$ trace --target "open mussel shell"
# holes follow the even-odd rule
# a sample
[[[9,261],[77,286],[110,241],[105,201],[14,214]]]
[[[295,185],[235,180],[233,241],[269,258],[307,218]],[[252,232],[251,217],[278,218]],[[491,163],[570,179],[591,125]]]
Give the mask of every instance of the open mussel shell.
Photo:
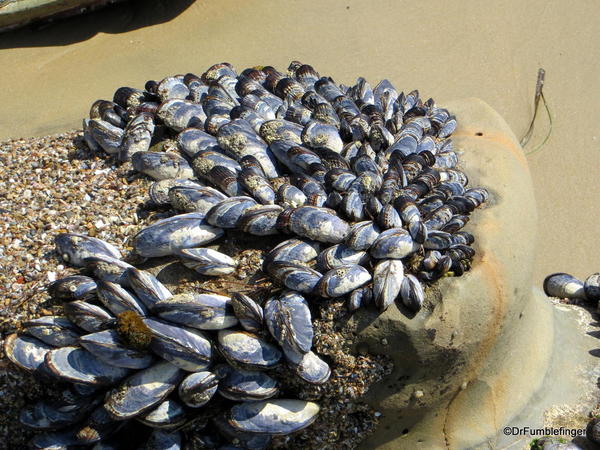
[[[159,404],[156,408],[147,413],[140,415],[135,419],[147,426],[154,428],[167,429],[178,427],[184,424],[187,418],[187,414],[181,404],[174,400],[168,399]]]
[[[229,424],[240,431],[260,434],[281,435],[287,435],[307,427],[314,422],[319,412],[319,406],[315,403],[301,400],[285,399],[278,399],[258,402],[246,402],[232,407],[227,416]]]
[[[219,383],[219,394],[228,399],[236,401],[252,401],[265,400],[272,397],[278,393],[278,385],[276,381],[264,372],[243,370],[234,368],[228,365],[219,365],[214,370],[221,379]]]
[[[238,321],[234,314],[229,297],[216,294],[193,294],[189,293],[175,295],[167,299],[159,301],[154,304],[153,310],[159,317],[170,322],[179,324],[202,330],[218,330],[231,327],[237,324]]]
[[[596,301],[600,300],[600,273],[596,273],[591,275],[585,280],[584,285],[584,290],[586,298],[591,301]]]
[[[111,385],[123,378],[129,373],[128,369],[113,366],[104,362],[85,349],[77,347],[62,347],[48,352],[45,357],[45,363],[51,373],[59,379],[73,383],[77,383],[93,385]]]
[[[550,297],[567,298],[585,298],[584,283],[569,274],[563,273],[555,273],[547,276],[545,279],[543,285],[544,292]]]
[[[188,406],[192,408],[198,408],[203,406],[208,403],[217,391],[219,383],[219,379],[214,373],[207,371],[198,371],[187,376],[180,382],[178,390],[179,398]]]
[[[118,367],[134,369],[143,369],[151,365],[154,360],[153,356],[145,352],[132,349],[125,347],[121,341],[118,332],[114,330],[106,330],[86,335],[81,337],[80,341],[80,345],[101,360],[113,366]]]
[[[6,337],[4,344],[4,351],[9,360],[19,367],[30,372],[36,371],[44,362],[46,354],[54,347],[47,344],[33,337],[25,335],[19,336],[15,333]]]
[[[142,414],[160,403],[176,388],[184,373],[175,366],[167,362],[160,362],[150,367],[137,372],[107,394],[106,400],[104,405],[110,416],[117,420],[126,420]]]
[[[21,410],[19,418],[20,423],[29,428],[40,430],[53,430],[63,428],[81,421],[100,403],[101,398],[90,398],[84,397],[75,402],[66,402],[43,400],[31,405],[28,405]]]
[[[45,316],[40,318],[31,320],[23,323],[26,333],[54,347],[59,347],[72,345],[76,345],[79,341],[80,333],[79,329],[67,319],[63,317],[53,316]]]
[[[192,372],[205,369],[210,365],[212,358],[212,350],[211,343],[203,333],[197,330],[174,325],[153,319],[148,318],[143,321],[152,334],[152,339],[150,345],[151,350],[158,355],[181,369]]]
[[[282,358],[282,353],[277,347],[254,334],[243,331],[220,330],[218,334],[218,348],[220,352],[227,361],[234,366],[244,369],[266,370],[276,366]]]
[[[74,233],[61,233],[55,237],[56,250],[63,260],[69,264],[76,267],[84,267],[84,258],[99,256],[103,255],[119,259],[123,258],[120,251],[112,245],[99,239],[85,235]]]

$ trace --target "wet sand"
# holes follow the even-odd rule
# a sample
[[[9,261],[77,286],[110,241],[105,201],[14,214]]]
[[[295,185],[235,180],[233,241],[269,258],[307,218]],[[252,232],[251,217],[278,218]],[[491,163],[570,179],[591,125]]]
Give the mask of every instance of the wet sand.
[[[538,258],[535,281],[539,286],[546,273],[564,270],[582,278],[600,269],[600,228],[596,223],[595,204],[600,195],[599,170],[600,129],[596,123],[600,105],[600,92],[595,67],[600,55],[600,36],[596,26],[597,8],[594,1],[579,1],[574,7],[558,1],[504,1],[491,4],[474,1],[450,3],[439,0],[424,3],[401,1],[360,2],[352,0],[325,3],[313,0],[288,2],[260,1],[242,3],[231,0],[217,2],[155,1],[133,1],[87,16],[71,19],[33,31],[23,30],[0,36],[0,78],[4,87],[0,118],[0,139],[43,135],[78,128],[94,99],[111,97],[116,88],[123,85],[142,86],[147,79],[158,79],[174,73],[201,72],[214,62],[229,61],[238,68],[267,63],[284,70],[292,59],[304,60],[340,82],[352,83],[359,74],[374,82],[385,76],[404,91],[418,88],[424,97],[433,97],[441,105],[450,100],[474,96],[485,100],[505,118],[518,137],[525,133],[533,108],[533,97],[538,66],[546,69],[545,94],[554,117],[553,134],[545,147],[528,158],[534,182],[539,211]],[[530,148],[541,141],[548,125],[545,116],[541,115]],[[519,245],[507,236],[507,245]]]

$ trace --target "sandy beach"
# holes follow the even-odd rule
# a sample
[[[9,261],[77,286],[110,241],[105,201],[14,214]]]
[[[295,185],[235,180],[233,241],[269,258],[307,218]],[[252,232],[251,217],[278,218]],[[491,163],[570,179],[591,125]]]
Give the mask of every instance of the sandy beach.
[[[536,76],[539,66],[546,70],[545,94],[554,117],[552,137],[540,151],[528,157],[537,197],[539,213],[538,259],[535,280],[538,285],[549,272],[566,271],[582,278],[600,268],[600,254],[594,244],[600,237],[594,210],[600,189],[597,179],[600,164],[596,154],[600,146],[600,136],[596,122],[600,101],[600,92],[594,63],[598,58],[600,38],[595,21],[597,10],[593,1],[580,1],[571,6],[558,1],[496,2],[492,5],[474,1],[449,4],[440,0],[426,3],[383,1],[368,3],[350,0],[325,4],[315,1],[279,3],[260,0],[246,5],[234,1],[212,2],[159,2],[130,1],[92,15],[73,18],[32,31],[25,29],[0,36],[0,75],[6,92],[0,110],[0,139],[39,136],[78,128],[94,99],[111,97],[115,89],[122,85],[143,86],[145,81],[177,73],[200,72],[214,62],[228,61],[240,68],[263,63],[285,68],[293,58],[311,63],[320,71],[331,74],[339,82],[352,83],[359,74],[370,80],[389,78],[398,88],[408,90],[418,88],[424,97],[433,97],[440,105],[453,98],[480,97],[503,116],[518,137],[526,132],[532,112]],[[547,132],[548,122],[542,113],[529,148],[534,148]]]

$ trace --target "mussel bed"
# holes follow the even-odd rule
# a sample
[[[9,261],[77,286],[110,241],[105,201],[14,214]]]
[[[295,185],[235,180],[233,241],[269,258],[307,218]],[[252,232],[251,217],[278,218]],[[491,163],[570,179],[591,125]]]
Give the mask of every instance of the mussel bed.
[[[76,383],[61,395],[65,408],[87,397],[96,408],[91,414],[47,425],[51,411],[39,404],[38,422],[21,421],[39,430],[70,429],[37,435],[31,444],[97,445],[99,441],[119,447],[119,437],[144,425],[155,429],[149,438],[157,449],[183,445],[200,448],[260,448],[275,447],[304,448],[353,447],[376,425],[376,414],[359,400],[368,388],[391,370],[385,355],[360,355],[352,346],[355,334],[352,313],[363,306],[382,312],[393,305],[412,318],[428,302],[426,293],[439,277],[460,275],[471,268],[474,236],[463,230],[471,212],[489,198],[486,189],[470,188],[450,139],[457,120],[432,100],[422,101],[417,91],[400,95],[386,79],[373,88],[362,78],[350,88],[319,75],[311,66],[293,62],[285,75],[270,67],[245,69],[239,76],[228,63],[214,65],[199,77],[191,74],[147,82],[144,90],[120,87],[112,100],[95,102],[84,124],[84,140],[93,151],[102,150],[157,181],[150,188],[151,207],[184,213],[166,217],[139,232],[129,240],[133,253],[126,258],[112,244],[72,232],[56,236],[57,253],[69,264],[86,269],[93,276],[58,280],[48,288],[54,297],[66,300],[66,323],[24,323],[24,333],[6,340],[5,351],[15,364],[45,379]],[[38,329],[47,326],[63,340],[50,342]],[[163,257],[179,261],[162,267]],[[123,329],[134,330],[135,339],[124,335]]]

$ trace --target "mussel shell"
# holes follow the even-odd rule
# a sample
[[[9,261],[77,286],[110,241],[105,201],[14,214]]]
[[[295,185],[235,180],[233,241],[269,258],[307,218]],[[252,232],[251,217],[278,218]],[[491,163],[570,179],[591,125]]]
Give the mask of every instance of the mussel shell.
[[[173,254],[175,249],[199,247],[221,237],[225,233],[222,229],[205,223],[203,219],[204,214],[192,213],[188,213],[168,218],[158,222],[142,230],[133,237],[132,244],[135,250],[140,256],[147,257],[159,257]]]
[[[282,357],[281,351],[276,347],[254,334],[243,331],[220,330],[218,334],[218,347],[220,352],[231,365],[245,369],[265,370],[273,367],[278,364]]]
[[[260,236],[265,236],[278,234],[279,232],[276,226],[278,218],[283,209],[280,205],[263,205],[249,208],[244,212],[238,223],[238,228],[249,234]]]
[[[29,428],[39,430],[51,430],[64,428],[66,426],[74,424],[84,419],[87,414],[99,404],[101,398],[80,398],[77,402],[71,403],[43,400],[36,403],[27,405],[20,412],[19,419],[20,423]]]
[[[211,208],[206,215],[206,221],[210,224],[220,228],[235,228],[246,210],[251,207],[257,205],[256,201],[249,197],[240,196],[236,197],[232,197],[222,201]]]
[[[402,228],[392,228],[383,232],[382,232],[372,245],[369,250],[372,257],[378,259],[400,259],[405,257],[412,253],[416,252],[421,246],[415,242],[407,231]]]
[[[221,378],[218,391],[220,395],[228,399],[236,401],[252,401],[265,400],[274,396],[278,393],[278,384],[276,380],[272,378],[264,372],[258,371],[252,371],[237,369],[227,365],[221,365],[216,368],[216,372]]]
[[[118,284],[99,280],[97,284],[97,294],[98,298],[106,308],[110,310],[113,314],[117,315],[125,311],[133,311],[142,316],[147,315],[147,309],[145,305],[128,291]]]
[[[15,332],[7,337],[4,342],[4,351],[9,360],[19,367],[29,372],[36,371],[44,362],[46,355],[53,347],[33,337],[24,335],[19,337]]]
[[[300,264],[290,263],[282,261],[273,261],[265,264],[267,272],[278,282],[292,290],[308,294],[312,292],[322,278],[322,274],[304,265]]]
[[[179,382],[183,377],[183,371],[168,362],[160,362],[148,368],[139,371],[127,379],[118,387],[108,392],[104,406],[109,414],[116,420],[126,420],[144,413],[163,401],[177,386]]]
[[[357,265],[348,265],[333,269],[325,273],[314,289],[315,293],[323,297],[339,297],[347,294],[371,281],[371,275],[368,270],[361,266]]]
[[[188,186],[175,186],[168,191],[168,200],[172,207],[181,211],[198,213],[199,218],[202,214],[205,217],[209,210],[214,206],[228,197],[225,194],[211,187],[205,186],[190,187]]]
[[[177,178],[172,178],[170,179],[166,179],[153,182],[149,189],[149,197],[155,205],[161,206],[165,206],[170,204],[169,192],[171,188],[178,187],[198,188],[203,186],[195,181],[187,179]]]
[[[233,313],[229,297],[215,294],[189,294],[179,294],[167,299],[155,303],[153,310],[158,316],[170,322],[179,324],[203,330],[218,330],[231,327],[237,324],[238,320]]]
[[[554,273],[546,277],[543,283],[544,292],[550,297],[567,298],[585,298],[585,294],[584,283],[569,274],[563,273]]]
[[[105,363],[88,351],[78,347],[64,347],[47,352],[45,358],[45,362],[50,371],[61,380],[77,383],[93,385],[110,385],[115,383],[126,376],[130,371],[125,368],[121,368]]]
[[[279,296],[269,299],[265,305],[265,320],[270,333],[284,350],[288,348],[300,353],[307,353],[312,347],[312,343],[314,334],[311,319],[311,313],[307,302],[298,292],[288,291]]]
[[[241,326],[247,331],[256,333],[261,331],[263,328],[263,323],[264,315],[263,308],[247,295],[239,293],[233,293],[231,303],[235,314],[239,321]]]
[[[592,301],[596,301],[600,300],[600,273],[595,273],[586,278],[584,284],[584,288],[585,296],[588,300]]]
[[[228,423],[239,431],[261,434],[280,435],[287,435],[307,427],[313,423],[319,412],[320,408],[316,403],[292,399],[278,399],[259,402],[247,402],[233,406],[228,415]]]
[[[405,306],[415,312],[419,311],[424,301],[425,295],[421,284],[415,276],[411,274],[407,274],[403,279],[400,293],[400,297]]]
[[[123,286],[127,284],[125,271],[133,266],[119,259],[108,256],[98,256],[96,257],[90,257],[85,259],[84,262],[87,268],[91,270],[97,279],[105,281],[119,284]]]
[[[385,311],[394,301],[400,293],[404,277],[404,268],[401,260],[382,260],[375,266],[373,276],[373,299],[376,305],[381,312]]]
[[[154,450],[181,450],[183,438],[181,432],[177,431],[167,431],[156,429],[150,435],[143,449]]]
[[[26,333],[54,347],[58,347],[72,345],[77,345],[80,335],[80,333],[75,325],[65,318],[56,316],[45,316],[40,318],[31,320],[23,323]]]
[[[154,359],[150,354],[125,347],[121,341],[118,332],[114,330],[105,330],[80,337],[80,345],[104,362],[116,367],[135,369],[143,369],[151,365]]]
[[[364,251],[355,250],[344,244],[337,244],[330,247],[320,253],[317,259],[317,263],[320,269],[326,271],[346,265],[352,265],[356,264],[360,265],[364,265],[369,262],[370,259],[368,253]]]
[[[136,419],[143,424],[152,428],[167,429],[179,427],[185,423],[187,416],[185,409],[179,403],[172,399],[167,399],[158,405],[157,407],[150,411],[137,417]]]
[[[192,372],[206,369],[212,363],[212,348],[210,340],[201,332],[197,330],[174,325],[153,319],[147,318],[144,323],[150,330],[152,337],[150,347],[153,352],[170,363],[184,370]]]
[[[96,283],[93,278],[81,275],[72,275],[57,280],[48,285],[47,289],[50,296],[62,300],[71,300],[86,299],[94,295],[96,288]]]
[[[103,256],[103,255],[119,259],[123,258],[120,251],[112,245],[106,242],[96,238],[76,233],[61,233],[55,237],[56,250],[63,260],[73,266],[80,267],[84,267],[84,259],[90,257]]]
[[[180,259],[183,265],[203,275],[212,276],[221,276],[231,274],[236,270],[237,264],[231,257],[218,251],[206,248],[192,248],[179,250],[175,253]]]
[[[289,217],[289,222],[288,226],[291,232],[303,237],[321,242],[333,243],[333,244],[342,242],[349,232],[349,227],[348,223],[338,217],[333,210],[312,206],[303,206],[292,211]]]
[[[331,374],[331,370],[328,364],[311,351],[303,354],[292,351],[284,351],[285,355],[289,365],[295,370],[295,372],[300,378],[309,383],[318,385],[326,383],[329,379]]]
[[[70,321],[87,332],[94,332],[103,330],[112,324],[114,317],[100,307],[83,301],[77,300],[78,301],[69,302],[64,305],[64,310],[65,314]]]
[[[368,250],[382,232],[377,225],[371,221],[364,221],[353,224],[344,242],[351,248],[358,251],[361,250]]]
[[[295,239],[290,239],[280,243],[269,252],[265,261],[279,261],[291,263],[306,263],[317,257],[319,253],[320,245],[318,242],[314,241]]]
[[[207,371],[199,371],[186,376],[181,382],[178,389],[178,393],[181,400],[188,406],[192,408],[198,408],[203,406],[211,400],[218,388],[219,380],[217,376],[211,372]]]
[[[177,178],[190,179],[195,177],[192,169],[186,160],[178,154],[170,152],[154,152],[147,151],[134,153],[131,158],[132,164],[134,169],[156,180],[160,180],[172,178]]]

